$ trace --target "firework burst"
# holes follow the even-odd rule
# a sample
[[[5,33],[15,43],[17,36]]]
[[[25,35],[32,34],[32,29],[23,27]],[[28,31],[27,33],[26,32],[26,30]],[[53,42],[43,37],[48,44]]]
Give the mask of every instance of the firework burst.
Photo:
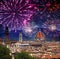
[[[0,3],[0,24],[3,24],[4,28],[6,26],[8,26],[10,31],[13,30],[21,30],[22,26],[27,23],[27,21],[31,20],[30,19],[30,18],[34,12],[32,11],[34,10],[29,10],[33,7],[35,6],[30,4],[29,5],[29,0],[16,0],[18,1],[14,0],[2,0]]]

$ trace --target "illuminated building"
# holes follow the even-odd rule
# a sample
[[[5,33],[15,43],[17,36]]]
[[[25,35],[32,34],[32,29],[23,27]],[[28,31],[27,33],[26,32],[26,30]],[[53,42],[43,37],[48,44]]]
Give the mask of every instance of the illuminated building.
[[[26,51],[27,52],[32,56],[42,59],[56,58],[60,58],[59,54],[60,56],[60,44],[59,46],[60,42],[53,41],[49,42],[51,41],[45,41],[45,35],[40,31],[39,30],[36,34],[36,40],[34,41],[23,41],[23,37],[21,32],[19,35],[19,41],[17,41],[13,43],[13,41],[9,46],[7,43],[7,46],[10,50],[13,55],[16,51],[17,52]],[[9,38],[7,36],[9,35],[7,35],[6,38]],[[42,41],[41,38],[44,38]],[[37,40],[38,37],[39,40]],[[8,42],[7,40],[6,42]]]
[[[44,58],[49,58],[47,59],[52,58],[60,58],[59,54],[60,56],[60,44],[59,46],[60,42],[52,41],[53,42],[47,41],[45,41],[45,39],[41,41],[41,38],[45,38],[45,36],[41,33],[43,32],[37,32],[36,34],[36,38],[37,36],[39,40],[36,39],[35,41],[22,41],[21,39],[23,38],[22,33],[18,34],[21,35],[19,37],[19,41],[18,41],[15,43],[11,44],[10,48],[11,52],[12,53],[24,51],[28,52],[30,55],[35,57],[43,59]]]
[[[45,40],[45,35],[40,31],[36,33],[36,39],[41,41]]]
[[[22,33],[20,33],[19,36],[19,42],[22,42],[23,37],[22,39]]]

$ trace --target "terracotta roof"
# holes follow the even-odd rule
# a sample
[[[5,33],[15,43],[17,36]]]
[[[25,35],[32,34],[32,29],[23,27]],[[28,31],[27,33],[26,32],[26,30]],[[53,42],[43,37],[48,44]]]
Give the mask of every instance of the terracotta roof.
[[[41,38],[45,37],[43,33],[39,31],[40,32],[37,32],[36,36],[37,38]]]

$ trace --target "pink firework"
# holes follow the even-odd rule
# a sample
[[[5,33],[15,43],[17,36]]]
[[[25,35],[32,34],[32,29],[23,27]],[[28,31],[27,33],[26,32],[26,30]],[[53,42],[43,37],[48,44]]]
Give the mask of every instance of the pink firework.
[[[20,30],[23,25],[27,23],[28,20],[29,22],[30,18],[34,12],[33,13],[35,5],[33,4],[29,4],[30,0],[3,0],[1,1],[0,2],[0,24],[3,24],[4,28],[6,26],[8,26],[10,31],[13,30]],[[33,8],[33,10],[30,9]]]

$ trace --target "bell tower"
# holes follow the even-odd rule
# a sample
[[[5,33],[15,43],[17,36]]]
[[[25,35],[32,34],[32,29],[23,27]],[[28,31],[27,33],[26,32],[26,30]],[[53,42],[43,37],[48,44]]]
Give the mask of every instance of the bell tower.
[[[19,42],[22,42],[23,41],[22,37],[22,33],[20,33],[19,36]]]

